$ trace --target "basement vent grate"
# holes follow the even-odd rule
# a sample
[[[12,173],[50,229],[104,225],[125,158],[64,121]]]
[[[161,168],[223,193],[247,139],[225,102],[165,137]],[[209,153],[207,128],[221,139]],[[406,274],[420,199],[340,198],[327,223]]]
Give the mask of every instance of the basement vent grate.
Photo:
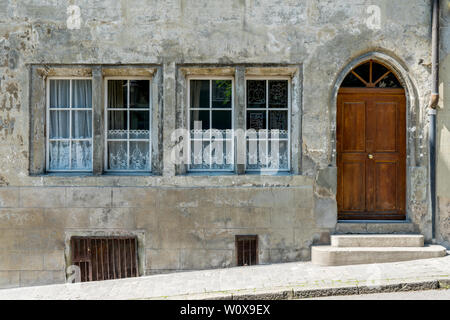
[[[137,256],[137,244],[135,238],[125,237],[71,237],[71,250],[72,264],[80,267],[80,274],[81,282],[117,279],[123,278],[138,277]]]
[[[238,266],[245,266],[254,265],[258,264],[258,259],[257,255],[258,249],[258,239],[256,235],[252,235],[250,236],[236,236],[236,241],[237,263]]]

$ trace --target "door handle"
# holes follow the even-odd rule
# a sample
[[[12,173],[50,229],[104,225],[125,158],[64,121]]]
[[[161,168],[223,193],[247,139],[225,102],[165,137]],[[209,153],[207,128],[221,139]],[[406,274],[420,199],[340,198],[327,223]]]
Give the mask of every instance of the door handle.
[[[374,157],[371,153],[370,155],[369,153],[368,158],[372,160]]]

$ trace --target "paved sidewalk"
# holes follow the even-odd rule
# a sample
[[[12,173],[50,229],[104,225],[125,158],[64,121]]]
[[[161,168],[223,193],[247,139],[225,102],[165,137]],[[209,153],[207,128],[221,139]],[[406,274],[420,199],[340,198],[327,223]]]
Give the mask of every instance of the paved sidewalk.
[[[450,289],[444,290],[437,290],[415,291],[402,292],[380,293],[362,295],[340,296],[335,296],[314,298],[306,299],[309,300],[450,300]]]
[[[382,264],[329,267],[314,266],[309,262],[304,262],[235,268],[176,273],[110,281],[43,286],[0,290],[0,299],[292,299],[323,296],[363,294],[377,292],[389,292],[450,288],[450,256],[441,258]]]

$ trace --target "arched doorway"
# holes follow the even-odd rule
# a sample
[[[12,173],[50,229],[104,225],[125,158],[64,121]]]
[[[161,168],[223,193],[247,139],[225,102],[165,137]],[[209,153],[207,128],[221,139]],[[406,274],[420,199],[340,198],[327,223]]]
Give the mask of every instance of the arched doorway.
[[[406,196],[406,104],[405,91],[394,73],[385,65],[373,60],[369,60],[353,68],[344,79],[338,92],[337,103],[337,125],[336,130],[338,181],[337,199],[339,220],[404,220],[406,216],[405,208]]]

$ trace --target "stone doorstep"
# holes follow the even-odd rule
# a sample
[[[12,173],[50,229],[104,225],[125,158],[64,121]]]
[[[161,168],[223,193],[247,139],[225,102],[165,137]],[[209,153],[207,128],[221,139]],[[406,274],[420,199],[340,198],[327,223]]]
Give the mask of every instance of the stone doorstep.
[[[384,221],[369,221],[365,220],[355,221],[344,221],[340,220],[336,225],[335,234],[339,235],[348,234],[417,234],[419,231],[416,225],[409,221],[392,221],[388,220]]]
[[[331,246],[334,247],[424,247],[424,235],[394,235],[390,234],[382,235],[384,234],[372,235],[363,234],[361,235],[331,235]]]
[[[344,247],[346,248],[329,246],[312,246],[311,251],[311,260],[313,264],[324,266],[336,266],[362,264],[367,264],[393,262],[434,258],[443,257],[448,253],[445,247],[438,245],[428,245],[423,247]]]

